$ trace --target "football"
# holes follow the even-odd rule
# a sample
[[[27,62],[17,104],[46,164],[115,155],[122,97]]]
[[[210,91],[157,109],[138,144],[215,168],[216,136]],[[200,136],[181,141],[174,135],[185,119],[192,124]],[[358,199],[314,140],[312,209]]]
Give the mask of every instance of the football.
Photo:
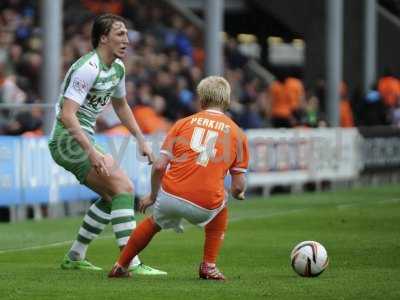
[[[315,277],[320,275],[327,267],[329,263],[329,260],[327,252],[324,246],[319,243],[315,241],[303,241],[294,247],[291,253],[291,264],[294,271],[301,276],[306,277]]]

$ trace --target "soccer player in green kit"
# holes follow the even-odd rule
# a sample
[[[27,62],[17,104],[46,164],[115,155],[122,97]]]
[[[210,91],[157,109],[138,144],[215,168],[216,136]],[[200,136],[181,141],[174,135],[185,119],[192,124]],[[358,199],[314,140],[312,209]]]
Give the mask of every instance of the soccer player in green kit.
[[[141,154],[147,156],[149,163],[154,162],[153,153],[147,144],[127,103],[125,87],[125,67],[121,60],[125,55],[129,42],[125,21],[122,17],[111,14],[104,14],[95,18],[92,30],[92,44],[94,50],[81,57],[69,68],[61,87],[61,93],[57,109],[57,115],[54,127],[49,142],[49,148],[52,156],[56,163],[74,174],[80,182],[101,196],[89,209],[84,218],[76,239],[61,263],[62,269],[73,269],[102,270],[85,259],[89,243],[98,236],[111,220],[113,230],[118,246],[122,249],[127,243],[132,230],[136,227],[133,206],[133,185],[129,178],[117,165],[111,156],[104,153],[94,140],[94,129],[97,116],[110,101],[118,117],[136,139]],[[165,275],[165,272],[152,268],[141,263],[138,257],[134,257],[130,265],[130,269],[133,273],[147,275]]]

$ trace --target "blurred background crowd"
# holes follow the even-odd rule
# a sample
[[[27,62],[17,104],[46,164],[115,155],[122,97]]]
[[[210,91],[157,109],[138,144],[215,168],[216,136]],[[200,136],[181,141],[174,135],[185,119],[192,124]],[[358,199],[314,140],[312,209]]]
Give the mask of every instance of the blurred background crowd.
[[[127,98],[132,111],[144,133],[149,134],[166,131],[176,119],[189,115],[199,110],[195,87],[203,76],[204,52],[202,31],[162,1],[114,0],[107,1],[95,0],[64,1],[64,31],[62,55],[62,78],[72,63],[78,58],[91,50],[90,33],[93,16],[105,12],[111,12],[125,17],[129,23],[130,50],[125,60]],[[322,77],[307,87],[303,81],[301,68],[274,73],[276,79],[268,83],[245,69],[249,59],[249,54],[236,38],[224,34],[224,75],[232,86],[231,107],[228,113],[242,128],[287,127],[305,126],[310,127],[328,126],[325,109],[325,83]],[[13,107],[22,104],[45,104],[40,95],[40,74],[42,62],[42,44],[38,0],[3,0],[0,4],[0,135],[41,135],[45,108],[37,105]],[[400,82],[396,75],[388,69],[377,81],[366,95],[357,90],[350,90],[344,81],[340,87],[340,123],[342,127],[389,125],[400,127]],[[107,107],[98,121],[97,130],[109,134],[124,134],[127,130],[121,126],[111,107]]]

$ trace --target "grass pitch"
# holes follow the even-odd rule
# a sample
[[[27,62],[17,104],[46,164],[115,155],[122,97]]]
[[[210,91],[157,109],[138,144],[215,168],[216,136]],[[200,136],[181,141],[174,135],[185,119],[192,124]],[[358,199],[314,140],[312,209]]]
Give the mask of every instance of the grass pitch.
[[[59,264],[80,226],[81,218],[73,218],[0,225],[0,299],[98,299],[197,299],[336,299],[400,299],[400,186],[387,186],[385,187],[333,192],[272,197],[267,199],[255,198],[242,202],[230,201],[230,223],[218,265],[229,280],[225,283],[204,281],[197,279],[197,268],[202,255],[203,232],[196,227],[187,226],[184,234],[177,234],[171,231],[160,232],[141,256],[142,260],[149,265],[168,271],[169,275],[164,277],[134,277],[130,279],[108,279],[106,275],[117,256],[117,248],[109,227],[89,248],[88,257],[94,263],[104,268],[104,272],[67,271],[59,269]],[[292,271],[289,260],[290,252],[294,245],[303,240],[317,240],[326,247],[330,260],[329,268],[318,278],[301,278]]]

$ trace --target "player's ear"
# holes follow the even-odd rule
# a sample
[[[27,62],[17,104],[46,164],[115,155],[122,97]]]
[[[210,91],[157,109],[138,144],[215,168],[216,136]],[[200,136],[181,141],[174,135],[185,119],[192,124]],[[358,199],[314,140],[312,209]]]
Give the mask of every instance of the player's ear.
[[[108,36],[106,35],[102,35],[100,38],[100,42],[105,43],[109,42],[108,41]]]

